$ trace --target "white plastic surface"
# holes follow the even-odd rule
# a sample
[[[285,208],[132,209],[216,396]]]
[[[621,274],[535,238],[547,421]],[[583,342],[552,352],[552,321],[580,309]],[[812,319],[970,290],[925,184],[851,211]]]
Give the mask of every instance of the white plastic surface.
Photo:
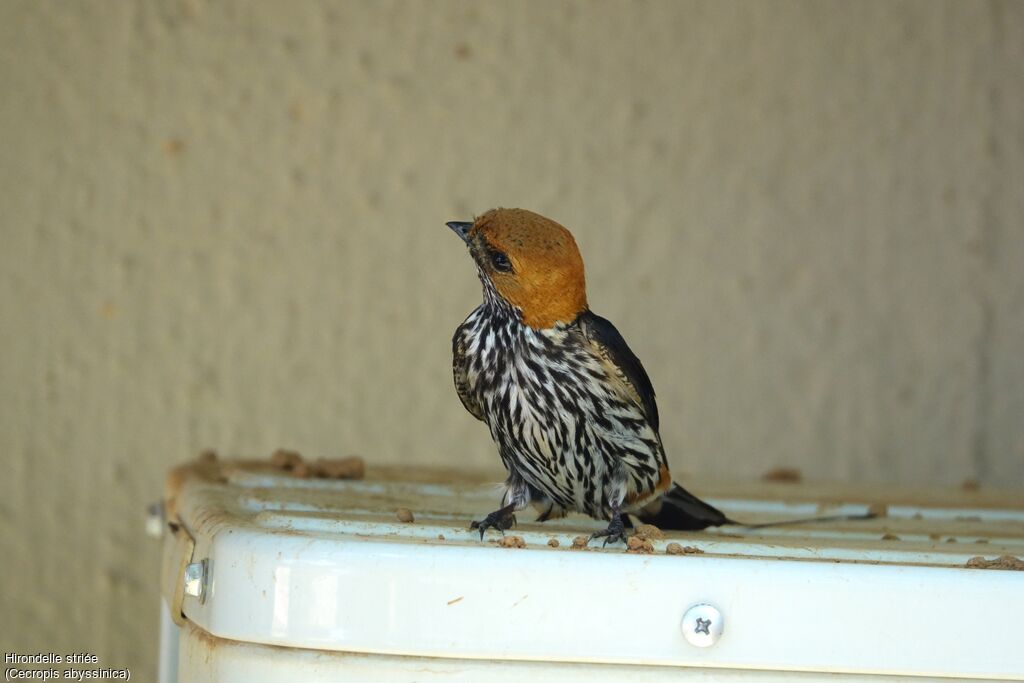
[[[820,529],[747,531],[735,538],[736,529],[681,535],[657,541],[655,555],[634,555],[618,549],[583,551],[569,549],[573,535],[588,533],[600,524],[575,517],[549,526],[523,524],[517,532],[528,544],[522,549],[496,547],[466,529],[468,519],[490,511],[496,499],[493,490],[405,484],[322,482],[235,472],[227,484],[197,480],[186,484],[179,495],[179,517],[195,538],[194,560],[209,558],[210,581],[205,604],[186,597],[183,610],[191,622],[210,634],[231,640],[324,651],[462,659],[629,665],[647,670],[661,666],[729,670],[1011,678],[1024,677],[1024,572],[964,569],[979,546],[932,541],[882,541],[877,522],[851,523]],[[708,602],[720,609],[728,627],[714,646],[699,649],[686,642],[679,629],[682,616],[692,604]],[[1010,510],[983,540],[986,552],[1020,552],[1022,526]],[[392,510],[404,502],[418,515],[416,524],[397,523]],[[701,548],[702,554],[668,555],[663,552],[668,541]],[[968,522],[973,535],[984,532],[985,520]]]
[[[178,670],[180,630],[171,618],[169,610],[165,601],[161,600],[159,632],[160,639],[157,678],[158,683],[178,683]]]
[[[216,639],[187,624],[183,629],[179,683],[337,683],[341,681],[357,681],[361,683],[395,683],[409,681],[420,683],[561,683],[584,681],[591,683],[661,683],[680,680],[722,683],[743,682],[764,683],[808,682],[824,680],[845,683],[920,683],[921,678],[743,670],[725,669],[689,668],[685,670],[658,666],[576,664],[541,662],[425,658],[322,651],[276,647]]]

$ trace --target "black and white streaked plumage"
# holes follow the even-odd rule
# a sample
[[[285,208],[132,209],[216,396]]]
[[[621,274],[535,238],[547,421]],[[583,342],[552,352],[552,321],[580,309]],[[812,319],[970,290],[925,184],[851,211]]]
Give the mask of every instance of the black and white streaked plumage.
[[[540,521],[578,511],[610,522],[608,529],[597,535],[624,541],[624,512],[669,529],[700,529],[733,521],[673,483],[659,434],[659,420],[654,390],[644,368],[613,325],[587,308],[583,263],[571,234],[559,224],[526,210],[496,208],[471,223],[448,223],[466,243],[475,261],[484,292],[483,301],[456,330],[453,340],[453,368],[456,389],[467,411],[487,424],[508,474],[502,508],[473,524],[482,533],[488,528],[507,529],[514,521],[514,513],[531,504],[540,510]]]

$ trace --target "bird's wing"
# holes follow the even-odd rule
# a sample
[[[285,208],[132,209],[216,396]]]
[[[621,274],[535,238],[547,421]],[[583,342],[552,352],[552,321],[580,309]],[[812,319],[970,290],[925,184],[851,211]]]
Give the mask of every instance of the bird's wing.
[[[612,323],[586,309],[579,317],[580,327],[585,338],[605,364],[612,376],[621,382],[625,394],[638,405],[655,431],[659,431],[659,419],[654,389],[644,367]]]
[[[466,410],[479,420],[484,421],[484,412],[474,392],[470,391],[467,378],[469,361],[466,356],[466,351],[462,326],[456,330],[453,340],[453,373],[455,388]]]

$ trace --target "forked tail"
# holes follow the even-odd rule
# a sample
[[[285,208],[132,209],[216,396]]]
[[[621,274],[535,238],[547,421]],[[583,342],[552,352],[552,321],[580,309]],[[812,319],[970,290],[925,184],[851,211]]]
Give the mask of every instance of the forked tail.
[[[642,522],[652,524],[663,530],[675,530],[686,531],[699,530],[714,526],[729,525],[736,525],[751,529],[756,529],[805,523],[859,520],[873,519],[877,515],[873,513],[834,515],[786,520],[756,524],[745,524],[729,518],[721,511],[693,495],[674,482],[671,487],[663,496],[635,514]]]
[[[726,524],[739,524],[714,507],[694,496],[674,482],[665,494],[635,515],[645,523],[652,524],[663,530],[699,530],[712,526],[718,526]]]

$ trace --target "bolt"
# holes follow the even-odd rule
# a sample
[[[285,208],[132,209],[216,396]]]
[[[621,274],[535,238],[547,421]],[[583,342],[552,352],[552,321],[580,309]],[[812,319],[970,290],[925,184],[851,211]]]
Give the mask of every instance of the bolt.
[[[165,526],[165,514],[162,501],[148,505],[145,527],[147,535],[154,538],[158,538],[162,537]]]
[[[714,606],[704,603],[692,605],[684,615],[680,627],[685,638],[692,645],[703,648],[708,647],[716,643],[723,631],[724,621],[720,611]]]
[[[205,603],[208,568],[208,560],[204,559],[200,561],[188,564],[185,569],[184,576],[184,594],[197,598],[201,604]]]

